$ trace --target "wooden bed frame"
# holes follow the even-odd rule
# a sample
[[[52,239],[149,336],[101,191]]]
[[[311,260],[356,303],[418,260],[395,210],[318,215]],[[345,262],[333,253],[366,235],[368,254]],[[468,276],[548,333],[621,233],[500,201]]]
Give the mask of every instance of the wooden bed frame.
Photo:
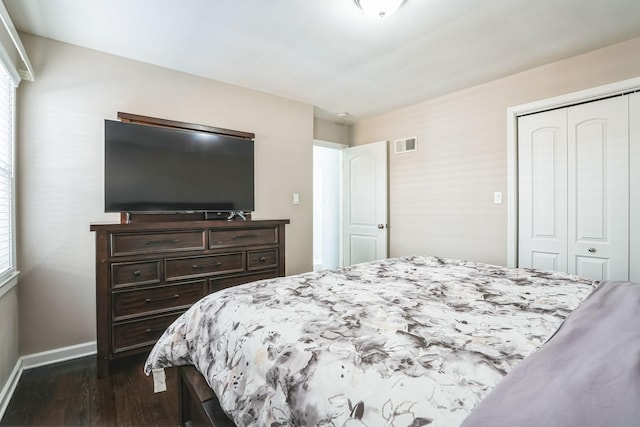
[[[178,367],[179,389],[179,415],[180,425],[190,427],[199,426],[222,427],[235,427],[235,425],[227,416],[222,409],[216,396],[209,386],[204,378],[196,368],[192,366],[183,366]]]

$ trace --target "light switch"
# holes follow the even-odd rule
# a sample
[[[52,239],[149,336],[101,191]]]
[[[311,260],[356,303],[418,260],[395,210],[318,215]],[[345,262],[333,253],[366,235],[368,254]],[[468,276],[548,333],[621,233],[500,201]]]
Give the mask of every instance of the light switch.
[[[300,197],[299,193],[293,193],[293,204],[296,205],[300,204]]]
[[[494,204],[501,204],[502,202],[502,193],[500,192],[494,192]]]

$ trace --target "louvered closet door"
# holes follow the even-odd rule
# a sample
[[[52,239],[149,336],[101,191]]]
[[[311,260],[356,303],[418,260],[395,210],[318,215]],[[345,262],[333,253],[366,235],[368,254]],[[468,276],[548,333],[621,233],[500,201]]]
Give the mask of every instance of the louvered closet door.
[[[567,136],[566,132],[567,118],[566,108],[526,116],[518,118],[519,176],[519,266],[550,271],[567,271]]]
[[[568,272],[596,280],[629,280],[629,148],[628,97],[623,96],[575,106],[568,108]]]

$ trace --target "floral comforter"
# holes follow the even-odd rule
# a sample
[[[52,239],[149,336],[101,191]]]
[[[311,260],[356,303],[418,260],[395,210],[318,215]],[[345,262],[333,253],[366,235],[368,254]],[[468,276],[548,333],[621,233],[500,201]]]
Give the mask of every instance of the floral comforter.
[[[347,268],[265,280],[234,287],[208,295],[195,304],[166,330],[151,352],[145,365],[146,374],[157,368],[192,364],[202,373],[218,397],[221,405],[237,426],[458,426],[483,397],[520,361],[544,343],[568,315],[594,290],[596,283],[575,276],[525,269],[511,269],[490,265],[433,257],[412,256],[360,264]]]

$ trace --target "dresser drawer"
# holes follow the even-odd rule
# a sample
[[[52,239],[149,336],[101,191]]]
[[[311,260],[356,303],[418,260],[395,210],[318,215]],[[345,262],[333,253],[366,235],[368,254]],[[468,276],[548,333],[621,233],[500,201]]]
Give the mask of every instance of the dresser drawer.
[[[256,245],[277,244],[277,228],[273,228],[258,228],[231,230],[209,230],[209,246],[211,249],[218,248]]]
[[[245,255],[242,251],[237,253],[231,253],[207,256],[191,257],[168,259],[165,260],[165,273],[167,281],[206,276],[242,272],[245,270]]]
[[[139,254],[159,253],[181,251],[201,250],[205,249],[205,234],[204,230],[197,230],[195,231],[156,233],[116,234],[111,234],[111,256],[119,256]]]
[[[247,252],[247,270],[253,270],[277,267],[278,261],[278,253],[277,249],[267,249],[269,250],[251,251]]]
[[[209,279],[209,293],[211,293],[227,288],[250,282],[278,277],[277,270],[267,271],[240,276],[229,277],[223,278]]]
[[[113,288],[137,285],[156,283],[160,282],[160,261],[156,260],[151,261],[124,263],[115,263],[111,265],[111,283]]]
[[[116,353],[122,352],[137,348],[152,346],[172,322],[180,316],[184,311],[147,319],[117,324],[113,325],[113,352]]]
[[[208,293],[208,287],[206,279],[193,282],[183,283],[176,285],[164,286],[135,290],[114,292],[112,298],[113,318],[118,321],[147,315],[156,314],[160,312],[178,309],[186,309],[201,298]]]

